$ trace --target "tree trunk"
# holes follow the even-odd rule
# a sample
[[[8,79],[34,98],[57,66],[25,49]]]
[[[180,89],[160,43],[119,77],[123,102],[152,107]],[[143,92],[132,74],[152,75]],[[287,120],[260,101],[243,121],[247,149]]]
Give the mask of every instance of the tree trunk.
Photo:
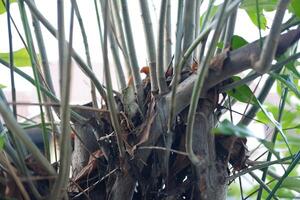
[[[211,129],[215,127],[216,121],[213,110],[214,110],[214,106],[212,102],[206,99],[201,101],[198,110],[195,117],[195,123],[193,131],[193,148],[196,155],[200,158],[204,158],[206,164],[203,166],[195,166],[198,182],[197,186],[200,192],[200,199],[203,200],[213,199],[216,200],[225,200],[227,195],[227,184],[226,177],[228,176],[227,167],[227,163],[225,163],[217,157],[215,145],[215,136],[211,133]]]

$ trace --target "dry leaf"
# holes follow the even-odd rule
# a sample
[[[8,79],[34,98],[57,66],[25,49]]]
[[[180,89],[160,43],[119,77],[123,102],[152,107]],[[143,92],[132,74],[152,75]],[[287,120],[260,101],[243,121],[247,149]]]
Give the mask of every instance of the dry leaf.
[[[92,155],[90,155],[88,163],[77,175],[74,179],[73,177],[74,182],[76,182],[85,177],[88,177],[96,168],[97,170],[97,159],[102,157],[103,156],[104,156],[103,152],[100,150],[98,150],[94,152],[93,151]]]

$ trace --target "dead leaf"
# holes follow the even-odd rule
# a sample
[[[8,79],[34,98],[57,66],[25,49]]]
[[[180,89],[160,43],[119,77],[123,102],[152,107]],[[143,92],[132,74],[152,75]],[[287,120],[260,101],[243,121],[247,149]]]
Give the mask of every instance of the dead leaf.
[[[136,148],[138,146],[142,144],[148,140],[151,128],[154,120],[157,114],[156,111],[155,106],[156,106],[155,102],[155,98],[153,97],[152,96],[149,108],[145,119],[146,119],[141,126],[141,131],[139,135],[138,136],[137,143],[133,146],[132,150],[133,152]]]
[[[245,168],[246,167],[245,163],[248,158],[247,154],[248,150],[247,151],[246,145],[247,139],[245,138],[241,138],[234,136],[228,136],[220,135],[216,137],[216,146],[219,154],[226,154],[224,159],[229,161],[229,163],[233,166],[234,170],[240,170]],[[229,160],[228,158],[229,155]]]
[[[94,152],[90,155],[88,163],[76,176],[76,177],[72,179],[74,180],[72,181],[77,182],[81,179],[85,177],[88,177],[93,171],[97,169],[97,159],[102,157],[103,156],[104,156],[103,152],[100,150],[98,150]]]

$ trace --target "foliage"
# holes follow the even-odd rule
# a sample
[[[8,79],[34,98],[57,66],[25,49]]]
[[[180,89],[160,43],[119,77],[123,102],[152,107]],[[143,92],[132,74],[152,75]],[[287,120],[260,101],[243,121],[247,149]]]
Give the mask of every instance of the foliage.
[[[217,4],[212,0],[199,1],[193,0],[161,1],[157,23],[153,23],[155,11],[148,1],[105,0],[101,1],[94,0],[93,11],[96,15],[87,16],[81,15],[84,8],[82,2],[71,0],[71,10],[67,10],[65,1],[57,0],[57,29],[52,25],[32,0],[0,1],[0,17],[7,20],[7,26],[9,51],[0,53],[0,66],[10,70],[10,82],[0,84],[0,181],[0,196],[19,199],[63,199],[67,198],[108,199],[226,199],[226,190],[231,199],[248,198],[266,199],[293,198],[299,197],[299,167],[300,153],[299,142],[300,90],[299,53],[298,42],[300,38],[300,12],[297,0],[286,1],[280,0],[225,0]],[[72,68],[78,66],[90,82],[91,101],[84,105],[70,105],[71,97]],[[260,34],[256,41],[248,42],[246,36],[237,34],[235,26],[241,10],[246,12],[250,20],[259,30]],[[51,64],[46,53],[53,50],[48,46],[49,41],[44,39],[45,32],[50,32],[57,40],[59,75],[59,92],[55,90]],[[15,83],[18,78],[17,74],[30,82],[36,90],[38,105],[21,101]],[[19,103],[40,108],[38,119],[28,119],[24,122],[19,116]],[[137,2],[140,7],[144,33],[133,31],[132,27],[136,25],[129,6]],[[92,23],[91,16],[95,17],[98,23],[92,26],[98,34],[98,39],[90,38],[86,22]],[[146,56],[142,59],[138,58],[142,44],[137,44],[137,37],[144,39]],[[89,44],[100,42],[97,52],[98,57],[93,58]],[[94,59],[100,59],[105,79],[93,70],[98,66]],[[7,99],[7,94],[1,90],[10,84],[12,101]],[[13,48],[17,36],[25,46],[20,49]],[[76,45],[83,42],[85,59],[77,52],[81,52]],[[21,67],[31,66],[33,77],[26,74]],[[76,41],[76,27],[80,29],[82,40]],[[18,7],[20,15],[11,15],[11,9]],[[275,14],[273,20],[266,17],[267,11]],[[250,175],[255,183],[244,184]],[[141,60],[146,60],[145,66],[141,68]],[[272,93],[276,83],[277,94]],[[81,96],[81,90],[72,91]],[[255,126],[259,126],[261,131],[256,131]],[[176,34],[171,31],[174,24]],[[262,38],[262,31],[268,34]],[[173,12],[173,8],[177,7],[177,13]],[[256,139],[253,147],[252,138]],[[239,187],[235,182],[238,177]],[[285,13],[288,19],[283,19]],[[113,86],[118,81],[118,87]]]
[[[31,63],[29,55],[26,49],[24,48],[22,48],[13,52],[14,64],[17,67],[26,67],[31,66]],[[9,62],[9,58],[10,58],[9,52],[7,53],[0,53],[0,58],[7,62]]]

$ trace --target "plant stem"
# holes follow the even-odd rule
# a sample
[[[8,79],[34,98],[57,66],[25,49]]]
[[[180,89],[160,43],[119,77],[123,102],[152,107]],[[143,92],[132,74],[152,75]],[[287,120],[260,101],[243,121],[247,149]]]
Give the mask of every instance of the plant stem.
[[[271,192],[266,199],[266,200],[270,200],[274,196],[276,192],[280,187],[283,182],[288,176],[297,165],[300,160],[300,150],[296,155],[292,162],[289,166],[286,171],[274,187]]]
[[[107,92],[108,96],[108,101],[107,101],[110,112],[110,116],[114,130],[116,134],[117,141],[120,158],[121,159],[123,159],[125,155],[125,149],[123,145],[123,140],[121,134],[121,128],[119,122],[117,110],[114,97],[113,98],[112,85],[111,74],[110,72],[108,59],[107,42],[107,35],[110,27],[108,24],[109,17],[108,15],[108,11],[109,7],[108,0],[106,0],[105,3],[105,7],[104,12],[105,10],[104,17],[104,42],[103,51],[104,69],[106,80]]]
[[[225,0],[223,4],[220,11],[212,41],[208,49],[207,55],[206,56],[204,60],[201,64],[199,68],[200,69],[198,77],[194,85],[192,95],[187,121],[186,138],[186,150],[189,155],[189,158],[193,164],[197,166],[203,164],[204,160],[200,159],[194,154],[192,146],[193,142],[193,130],[196,110],[201,92],[204,81],[206,77],[208,71],[209,61],[215,51],[217,42],[220,35],[221,30],[223,23],[226,19],[227,18],[225,14],[226,7],[229,0]]]
[[[265,41],[263,46],[259,60],[254,64],[254,68],[257,72],[262,74],[270,70],[271,66],[271,62],[273,61],[277,47],[280,35],[282,22],[285,12],[290,0],[280,0],[278,4],[273,22],[271,28],[270,32]]]
[[[143,23],[144,27],[144,31],[146,42],[147,47],[148,61],[150,69],[151,90],[152,92],[156,92],[158,91],[158,87],[156,69],[156,50],[154,36],[153,30],[152,23],[149,10],[148,2],[144,0],[139,0],[140,7],[142,15],[141,16]]]
[[[168,0],[163,0],[165,1],[161,1],[160,11],[159,22],[158,33],[157,46],[157,50],[156,63],[157,63],[156,67],[157,79],[159,91],[159,94],[165,94],[168,90],[167,84],[166,83],[163,62],[164,57],[163,52],[164,54],[164,44],[163,40],[164,36],[164,28],[166,16]]]
[[[76,62],[77,62],[81,69],[93,82],[96,88],[102,97],[106,100],[106,93],[101,84],[95,75],[90,69],[88,66],[76,52],[72,48],[72,56]],[[46,28],[54,37],[57,37],[57,31],[49,22],[40,12],[36,7],[31,1],[32,0],[24,0],[30,10],[37,18]]]
[[[70,108],[69,104],[70,94],[71,70],[71,56],[73,37],[74,11],[74,5],[71,6],[70,29],[69,41],[69,45],[67,46],[65,41],[64,8],[64,0],[57,0],[57,5],[58,33],[59,60],[60,69],[61,87],[61,112],[60,117],[61,121],[60,125],[61,127],[60,150],[60,160],[59,173],[57,178],[54,183],[49,199],[58,199],[63,198],[66,194],[67,186],[69,178],[70,173],[71,155],[71,149],[70,134],[71,130],[70,125]]]
[[[134,87],[137,94],[138,105],[142,108],[144,96],[143,98],[143,90],[142,83],[139,71],[139,67],[137,59],[136,54],[134,43],[131,26],[128,8],[127,4],[127,0],[121,0],[122,12],[124,23],[124,27],[127,44],[127,48],[128,48],[131,71],[133,78]]]

